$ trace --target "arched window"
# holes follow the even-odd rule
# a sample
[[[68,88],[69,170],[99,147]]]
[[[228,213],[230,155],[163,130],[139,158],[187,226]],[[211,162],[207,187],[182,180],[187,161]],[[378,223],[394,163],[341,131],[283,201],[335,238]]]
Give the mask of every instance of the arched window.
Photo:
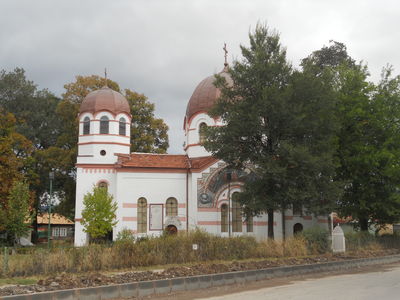
[[[300,223],[296,223],[293,227],[293,234],[295,235],[301,233],[303,230],[303,225]]]
[[[223,204],[222,206],[221,204],[221,232],[228,232],[228,208],[227,204]]]
[[[203,123],[200,124],[199,129],[199,143],[201,144],[205,142],[205,133],[207,126],[207,124],[203,122]]]
[[[253,225],[254,227],[253,223],[254,225],[253,220],[253,216],[248,216],[246,219],[246,232],[253,232]]]
[[[84,119],[83,124],[83,134],[86,135],[90,134],[90,118],[86,116]]]
[[[102,116],[100,119],[100,134],[108,134],[109,132],[109,120],[107,116]]]
[[[101,188],[106,188],[104,189],[108,190],[108,186],[107,182],[103,181],[101,181],[98,183],[98,187]]]
[[[174,198],[168,198],[166,202],[166,216],[177,216],[178,214],[178,207],[177,200]]]
[[[239,194],[240,193],[236,192],[232,194],[232,231],[235,232],[242,232],[242,209],[238,200],[238,196]]]
[[[147,200],[144,198],[140,198],[138,199],[137,208],[137,232],[140,233],[146,233],[147,231]]]
[[[126,133],[126,122],[125,118],[121,117],[119,120],[119,135],[124,135],[125,137]]]

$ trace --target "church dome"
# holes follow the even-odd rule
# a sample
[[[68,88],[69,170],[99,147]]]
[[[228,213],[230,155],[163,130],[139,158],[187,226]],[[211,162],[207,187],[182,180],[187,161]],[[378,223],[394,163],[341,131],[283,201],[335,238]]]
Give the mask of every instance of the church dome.
[[[126,113],[130,116],[130,107],[128,102],[126,98],[120,93],[115,91],[110,88],[105,86],[99,90],[93,91],[86,96],[83,101],[80,107],[80,113],[89,112],[93,114],[100,111],[108,111],[115,115],[122,113]]]
[[[190,120],[191,117],[197,113],[202,112],[207,112],[214,104],[219,97],[221,93],[219,89],[214,86],[215,76],[213,75],[206,78],[200,82],[194,91],[191,97],[187,106],[186,115],[186,120]],[[228,68],[227,63],[224,68],[218,75],[223,76],[226,80],[229,85],[233,84],[232,80],[228,72]]]

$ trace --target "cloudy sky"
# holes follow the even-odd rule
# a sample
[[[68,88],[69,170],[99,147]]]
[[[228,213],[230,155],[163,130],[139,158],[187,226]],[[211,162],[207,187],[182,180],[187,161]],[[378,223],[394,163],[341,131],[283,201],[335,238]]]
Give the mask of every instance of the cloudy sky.
[[[329,43],[331,39],[345,43],[351,56],[368,64],[371,74],[371,80],[378,81],[382,67],[389,63],[394,66],[396,74],[400,73],[400,4],[394,0],[328,0],[117,0],[111,1],[89,0],[0,0],[0,68],[9,71],[17,67],[25,68],[28,78],[43,88],[47,88],[59,96],[63,91],[63,85],[73,81],[76,75],[102,75],[106,66],[110,78],[118,82],[122,88],[130,88],[145,94],[156,106],[156,115],[164,119],[170,128],[170,153],[182,153],[183,135],[182,125],[187,103],[197,84],[204,78],[221,70],[223,66],[223,42],[228,43],[228,60],[240,59],[240,44],[247,44],[248,34],[259,20],[280,32],[282,44],[287,47],[289,60],[296,66],[301,58]]]

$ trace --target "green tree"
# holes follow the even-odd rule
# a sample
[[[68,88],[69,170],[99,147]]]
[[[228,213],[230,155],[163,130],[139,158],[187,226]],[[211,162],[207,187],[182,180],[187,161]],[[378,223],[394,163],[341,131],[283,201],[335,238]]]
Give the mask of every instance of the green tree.
[[[255,31],[249,35],[250,47],[241,46],[243,60],[234,62],[233,66],[229,71],[234,84],[229,86],[223,77],[218,77],[215,83],[221,90],[222,94],[215,106],[209,113],[212,117],[220,116],[226,126],[209,128],[207,132],[207,141],[204,146],[217,157],[223,160],[233,167],[242,169],[248,166],[254,174],[244,187],[239,199],[244,206],[247,214],[258,214],[266,211],[268,215],[268,236],[273,239],[273,211],[289,209],[293,204],[301,204],[308,212],[319,214],[328,212],[335,200],[340,190],[337,183],[332,182],[335,169],[333,154],[336,148],[335,137],[337,126],[332,110],[335,106],[335,99],[331,82],[333,77],[326,72],[319,76],[314,76],[311,66],[304,66],[302,70],[293,70],[286,58],[286,51],[279,42],[279,35],[262,25],[257,25]]]
[[[37,86],[31,81],[27,80],[24,69],[17,68],[13,71],[7,73],[4,69],[0,71],[0,105],[7,111],[12,113],[15,117],[17,121],[17,131],[31,141],[36,149],[44,149],[55,145],[60,129],[60,123],[59,119],[55,113],[56,108],[60,100],[47,90],[38,90]]]
[[[338,170],[338,177],[346,183],[343,195],[339,203],[340,214],[347,216],[351,216],[359,222],[361,230],[367,231],[371,222],[381,224],[397,222],[400,218],[400,196],[399,192],[400,182],[400,127],[398,121],[400,117],[400,83],[399,78],[390,78],[390,71],[386,72],[378,86],[366,82],[367,73],[355,70],[342,71],[342,87],[340,91],[342,123],[342,127],[339,133],[339,146],[337,154],[340,160],[340,166]]]
[[[0,106],[7,111],[12,113],[16,117],[15,131],[30,141],[32,146],[29,153],[17,152],[20,161],[22,157],[24,162],[23,174],[35,194],[35,200],[33,207],[35,211],[40,210],[40,200],[43,194],[48,191],[49,183],[48,174],[51,169],[56,169],[56,175],[54,184],[63,204],[66,203],[59,212],[69,217],[73,217],[73,206],[75,195],[75,189],[70,187],[75,186],[74,175],[74,164],[76,157],[71,149],[77,145],[71,145],[72,141],[64,139],[66,130],[71,129],[70,123],[71,119],[62,118],[63,114],[58,111],[60,100],[47,90],[39,90],[35,84],[26,78],[25,71],[19,67],[9,73],[4,70],[0,71]],[[37,230],[35,218],[33,226]],[[34,240],[36,235],[32,235]],[[14,179],[10,177],[11,182]]]
[[[21,237],[27,234],[29,230],[31,218],[31,202],[29,188],[28,184],[24,182],[15,181],[10,191],[8,199],[7,208],[3,206],[1,208],[0,215],[0,219],[7,233],[9,242],[15,245],[16,241]]]
[[[132,142],[131,147],[131,152],[158,153],[166,153],[169,145],[168,138],[168,127],[163,120],[154,117],[154,111],[155,107],[153,103],[150,103],[145,95],[137,93],[126,88],[124,94],[130,105],[132,117],[131,134],[131,138]]]
[[[107,233],[111,231],[113,227],[117,224],[116,217],[117,204],[113,201],[113,197],[108,193],[106,188],[100,187],[93,187],[92,192],[88,192],[84,197],[83,203],[85,208],[82,211],[82,219],[81,223],[84,227],[84,231],[88,233],[92,239],[98,239],[104,237]]]
[[[390,68],[384,70],[382,78],[378,85],[368,82],[368,69],[360,63],[356,63],[348,54],[345,45],[341,43],[335,42],[328,46],[316,51],[302,61],[316,67],[316,76],[321,71],[328,71],[334,74],[335,90],[338,102],[336,111],[340,122],[340,129],[337,136],[338,146],[336,156],[339,162],[336,179],[345,183],[342,196],[339,200],[339,213],[344,216],[351,216],[358,221],[362,230],[367,230],[371,222],[381,224],[397,222],[400,216],[400,201],[399,197],[400,171],[399,157],[400,141],[400,130],[399,126],[400,112],[400,82],[399,77],[392,77]]]

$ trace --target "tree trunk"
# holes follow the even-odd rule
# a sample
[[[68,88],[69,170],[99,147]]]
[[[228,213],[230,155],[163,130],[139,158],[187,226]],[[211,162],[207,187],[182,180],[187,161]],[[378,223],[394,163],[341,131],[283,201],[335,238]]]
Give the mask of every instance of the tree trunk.
[[[267,211],[268,217],[268,238],[270,239],[274,239],[274,211],[272,209],[268,209]]]
[[[284,241],[286,238],[286,230],[285,209],[282,209],[282,237]]]
[[[369,227],[368,226],[368,219],[364,218],[360,218],[359,220],[360,230],[363,231],[368,231]]]

